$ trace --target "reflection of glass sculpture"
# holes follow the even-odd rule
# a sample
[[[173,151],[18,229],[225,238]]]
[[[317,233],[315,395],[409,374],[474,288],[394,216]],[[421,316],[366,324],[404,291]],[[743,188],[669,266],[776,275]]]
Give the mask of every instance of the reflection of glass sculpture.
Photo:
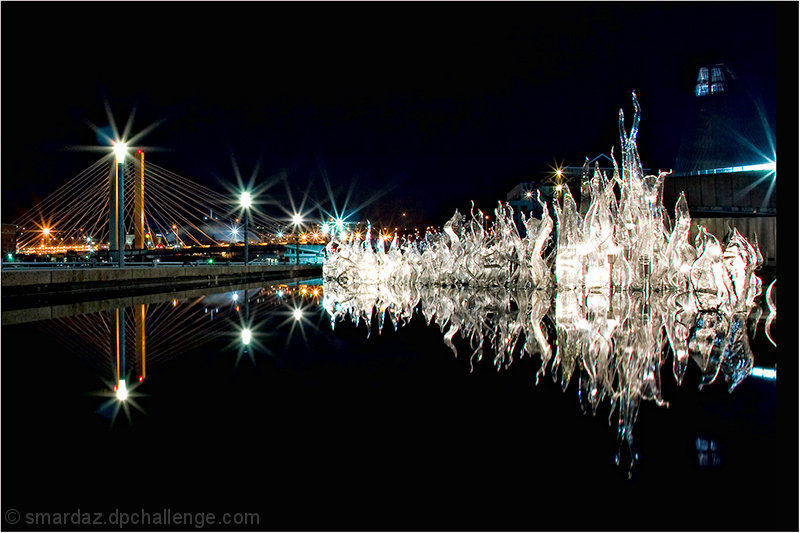
[[[524,237],[513,222],[513,208],[501,203],[495,211],[496,221],[490,231],[484,229],[482,212],[466,218],[457,212],[443,227],[443,234],[428,234],[420,243],[395,240],[387,247],[381,239],[373,246],[369,230],[363,243],[353,238],[328,244],[329,258],[324,265],[325,305],[333,323],[347,316],[369,324],[375,310],[381,327],[387,313],[395,327],[407,323],[418,305],[429,324],[432,319],[442,328],[445,343],[457,352],[452,338],[459,333],[473,350],[469,361],[480,360],[488,343],[498,368],[509,365],[521,338],[525,354],[539,353],[543,363],[536,380],[544,374],[550,361],[554,380],[559,369],[564,390],[577,369],[581,404],[595,413],[600,402],[609,399],[612,414],[617,411],[619,440],[628,444],[633,464],[632,430],[641,400],[652,400],[663,406],[659,373],[666,359],[665,348],[669,343],[673,354],[672,374],[680,384],[691,357],[703,372],[701,387],[723,376],[731,391],[750,373],[754,362],[747,335],[747,322],[763,289],[756,272],[763,260],[758,248],[733,228],[723,244],[701,226],[693,246],[689,241],[691,219],[685,197],[681,195],[675,207],[675,220],[671,221],[662,202],[662,185],[667,174],[644,176],[636,142],[641,110],[634,94],[634,120],[629,134],[625,133],[623,112],[619,114],[622,151],[621,170],[616,163],[610,179],[596,167],[592,176],[588,171],[581,188],[589,194],[588,208],[582,217],[568,188],[560,205],[554,205],[555,225],[540,197],[542,219],[523,217]],[[557,346],[554,355],[543,322],[554,324]],[[774,318],[774,302],[768,297],[769,326]],[[551,239],[556,246],[547,253]]]
[[[753,366],[753,355],[748,342],[745,313],[732,312],[724,307],[700,310],[696,307],[697,293],[692,290],[681,292],[671,289],[646,294],[642,291],[583,292],[569,289],[556,291],[509,287],[502,290],[451,284],[342,283],[328,278],[324,285],[324,305],[333,323],[349,318],[355,323],[365,322],[369,333],[374,318],[381,330],[387,317],[395,329],[408,323],[417,309],[428,323],[440,326],[445,344],[458,354],[454,339],[458,334],[468,345],[470,367],[487,353],[494,355],[493,364],[499,369],[508,367],[516,355],[539,355],[542,365],[536,376],[537,381],[550,369],[554,381],[561,375],[561,387],[566,390],[573,375],[577,375],[581,408],[595,412],[602,401],[609,401],[611,418],[616,411],[620,444],[626,443],[634,460],[632,431],[640,403],[651,400],[660,405],[666,404],[661,395],[660,372],[667,358],[665,347],[669,344],[673,352],[673,371],[679,383],[691,357],[703,373],[701,388],[721,375],[731,390],[748,375]],[[554,326],[555,335],[547,335]]]

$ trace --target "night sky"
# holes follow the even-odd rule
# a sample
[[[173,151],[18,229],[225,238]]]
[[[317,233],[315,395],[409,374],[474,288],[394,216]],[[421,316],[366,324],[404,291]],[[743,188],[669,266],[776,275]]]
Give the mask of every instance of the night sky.
[[[67,147],[98,144],[92,125],[107,127],[106,103],[121,130],[134,108],[133,133],[160,122],[139,144],[149,147],[147,160],[220,191],[234,180],[233,157],[246,178],[257,167],[257,183],[283,174],[297,199],[309,188],[312,200],[327,200],[322,176],[329,178],[340,207],[351,188],[350,208],[367,204],[355,218],[382,218],[402,210],[413,210],[420,223],[442,224],[456,208],[466,212],[472,199],[483,209],[492,209],[516,183],[544,178],[551,166],[577,164],[618,146],[617,113],[622,106],[629,126],[632,115],[631,90],[638,91],[643,111],[639,140],[644,165],[655,170],[673,168],[699,66],[725,61],[759,99],[774,130],[777,101],[779,18],[793,25],[788,42],[796,45],[797,5],[741,2],[619,3],[384,3],[187,3],[2,3],[2,221],[7,222],[95,161],[100,154]],[[282,185],[269,190],[280,198],[288,194]]]

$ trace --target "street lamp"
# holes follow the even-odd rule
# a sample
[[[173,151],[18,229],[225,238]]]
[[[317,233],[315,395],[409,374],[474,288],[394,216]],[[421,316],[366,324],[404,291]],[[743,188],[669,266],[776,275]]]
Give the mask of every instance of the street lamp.
[[[115,142],[113,148],[115,156],[117,168],[117,173],[115,186],[116,194],[116,204],[114,207],[116,210],[116,221],[111,225],[116,227],[116,239],[110,239],[111,243],[115,240],[118,250],[118,267],[124,267],[124,252],[125,240],[124,217],[124,161],[127,150],[127,145],[123,142]]]
[[[295,232],[296,234],[303,222],[302,214],[296,213],[292,217],[292,222],[296,228]],[[296,259],[295,264],[299,266],[299,256],[300,252],[299,239],[299,235],[296,239]]]
[[[114,144],[114,151],[117,163],[123,163],[126,153],[127,149],[127,145],[122,142],[118,142]]]
[[[249,261],[248,230],[249,214],[249,209],[252,204],[252,198],[250,192],[246,191],[242,191],[240,199],[240,203],[244,211],[243,220],[244,218],[244,265],[247,266]]]

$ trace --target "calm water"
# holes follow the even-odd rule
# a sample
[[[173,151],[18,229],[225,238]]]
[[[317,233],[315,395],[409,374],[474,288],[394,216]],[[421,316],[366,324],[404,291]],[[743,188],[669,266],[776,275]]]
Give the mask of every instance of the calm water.
[[[771,529],[782,516],[785,471],[776,414],[777,382],[749,377],[731,394],[720,380],[699,392],[700,372],[691,360],[682,385],[676,386],[668,363],[662,370],[662,389],[669,408],[644,401],[633,434],[641,457],[629,480],[627,468],[614,465],[617,443],[606,402],[595,416],[581,413],[574,376],[565,393],[548,375],[535,386],[539,357],[519,357],[505,370],[497,371],[487,356],[471,370],[467,355],[455,356],[443,342],[441,330],[418,315],[396,332],[388,322],[379,335],[375,322],[368,338],[366,326],[340,321],[333,330],[321,303],[321,285],[310,281],[301,286],[271,286],[201,295],[147,297],[144,369],[137,346],[135,314],[141,311],[139,304],[126,308],[125,370],[129,376],[127,410],[113,400],[117,364],[111,348],[115,312],[113,306],[98,313],[2,326],[2,473],[3,510],[46,511],[173,510],[191,512],[258,512],[258,529],[302,530],[363,529],[534,530]],[[774,366],[778,356],[761,331],[752,340],[757,366]],[[248,316],[254,327],[249,348],[243,351],[241,329]],[[455,343],[466,355],[467,345],[456,338]],[[292,313],[302,308],[300,321]]]

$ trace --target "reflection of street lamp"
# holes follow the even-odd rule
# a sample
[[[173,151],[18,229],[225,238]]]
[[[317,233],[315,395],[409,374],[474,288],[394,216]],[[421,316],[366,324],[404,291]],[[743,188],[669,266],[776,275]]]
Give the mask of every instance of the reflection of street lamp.
[[[241,341],[244,347],[243,349],[244,353],[248,353],[249,346],[251,342],[252,338],[252,332],[250,328],[249,309],[249,303],[248,292],[246,288],[244,291],[244,296],[245,314],[244,323],[245,327],[241,330]]]
[[[110,312],[111,325],[111,351],[112,363],[115,367],[116,379],[116,385],[114,389],[118,400],[125,401],[128,397],[128,393],[126,380],[127,376],[126,365],[125,344],[125,307],[120,307]]]
[[[244,211],[244,265],[247,266],[249,261],[248,232],[249,213],[249,209],[252,204],[252,199],[251,194],[247,191],[241,192],[240,203]]]
[[[118,386],[116,390],[116,396],[119,401],[126,401],[128,397],[128,392],[126,383],[126,379],[120,379]]]

